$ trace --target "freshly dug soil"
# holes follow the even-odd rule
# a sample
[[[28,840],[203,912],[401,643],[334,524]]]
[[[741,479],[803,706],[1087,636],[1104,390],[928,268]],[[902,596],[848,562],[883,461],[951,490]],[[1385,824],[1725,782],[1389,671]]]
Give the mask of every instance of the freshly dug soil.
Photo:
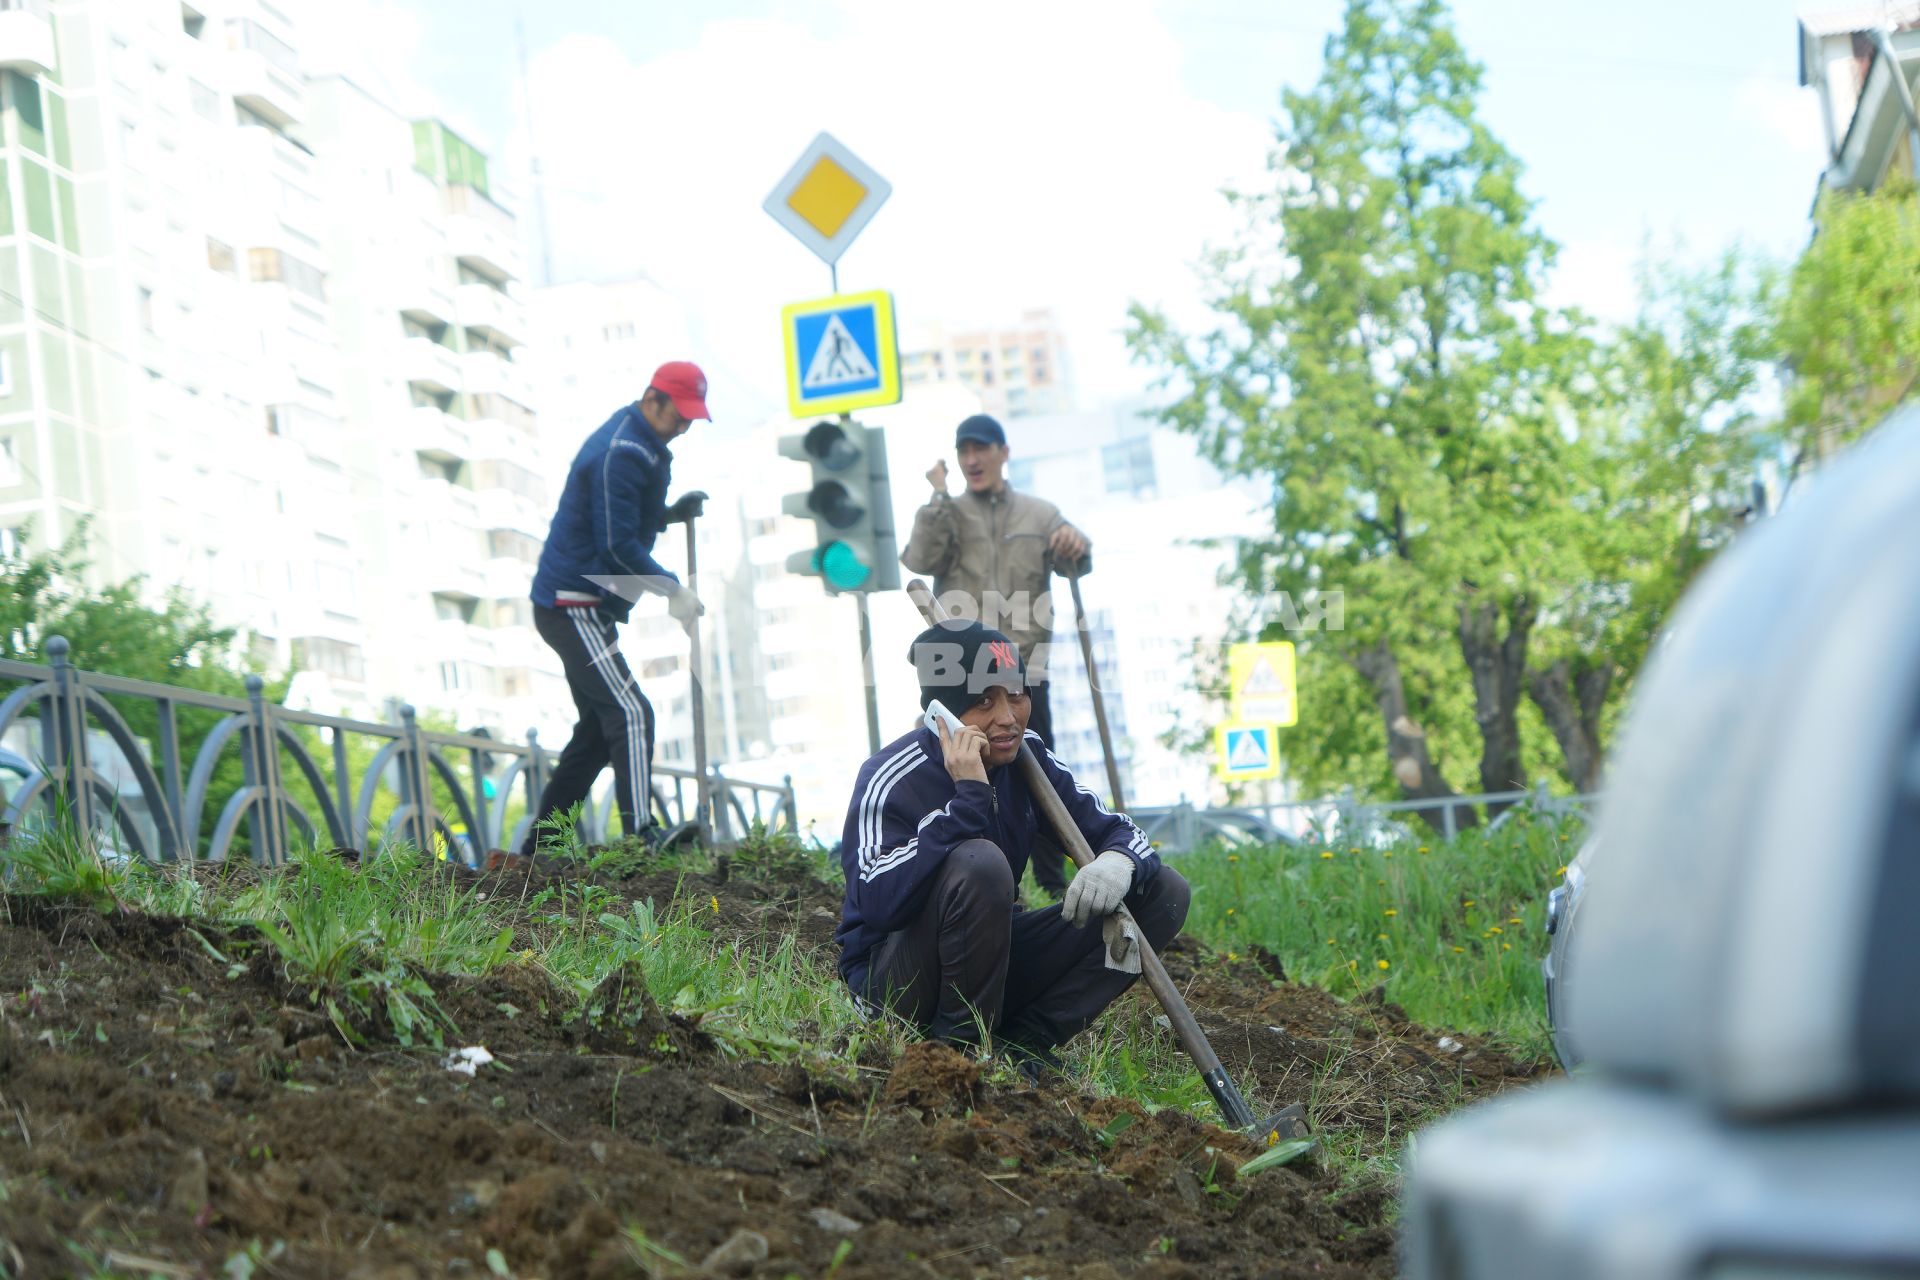
[[[1055,1280],[1391,1276],[1393,1267],[1388,1188],[1351,1188],[1311,1160],[1239,1179],[1256,1145],[1171,1110],[1150,1115],[1130,1101],[990,1083],[975,1064],[934,1045],[832,1071],[738,1061],[645,999],[636,975],[614,975],[589,1001],[592,1019],[534,969],[514,963],[484,978],[433,981],[460,1034],[447,1047],[485,1046],[496,1058],[468,1075],[448,1068],[448,1051],[404,1047],[374,1026],[369,1047],[351,1047],[257,935],[14,897],[0,910],[0,1275],[241,1275],[307,1277],[540,1276],[1046,1277]],[[1319,990],[1280,981],[1259,959],[1231,965],[1179,943],[1166,961],[1248,1096],[1279,1105],[1321,1080],[1320,1123],[1372,1131],[1492,1092],[1537,1072],[1462,1035],[1456,1052],[1376,998],[1344,1004]],[[624,898],[696,901],[719,931],[829,946],[838,898],[820,884],[660,874],[604,883]],[[483,892],[524,902],[563,871],[520,863],[472,882]],[[1126,1012],[1152,1027],[1152,998],[1136,991]]]

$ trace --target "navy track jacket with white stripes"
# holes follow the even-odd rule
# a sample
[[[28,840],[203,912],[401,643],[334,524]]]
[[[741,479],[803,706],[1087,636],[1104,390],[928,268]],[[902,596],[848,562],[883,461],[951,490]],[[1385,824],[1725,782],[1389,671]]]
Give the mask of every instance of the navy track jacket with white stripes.
[[[990,839],[1002,849],[1017,880],[1023,872],[1044,822],[1018,769],[1012,764],[988,771],[989,782],[955,781],[946,770],[942,747],[931,731],[921,725],[868,760],[858,773],[840,850],[847,888],[837,939],[841,944],[840,972],[855,992],[863,992],[871,952],[890,933],[903,928],[924,908],[935,872],[953,849],[969,839]],[[1113,813],[1091,792],[1081,786],[1033,732],[1025,738],[1093,853],[1120,850],[1135,861],[1134,890],[1143,889],[1159,871],[1160,861],[1147,837],[1126,816]]]
[[[588,581],[587,575],[653,579],[661,594],[679,579],[653,559],[652,548],[666,525],[666,497],[671,477],[671,453],[633,405],[620,409],[585,441],[572,463],[532,582],[531,597],[535,604],[554,608],[558,590],[600,595],[603,607],[618,620],[627,619],[633,602]]]

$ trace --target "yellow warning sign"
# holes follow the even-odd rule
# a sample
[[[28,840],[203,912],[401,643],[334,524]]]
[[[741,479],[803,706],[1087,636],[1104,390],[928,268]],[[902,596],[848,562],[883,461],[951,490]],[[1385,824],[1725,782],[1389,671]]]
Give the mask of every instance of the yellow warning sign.
[[[1242,722],[1285,727],[1296,724],[1298,719],[1295,650],[1291,642],[1236,643],[1229,650],[1229,676],[1232,716]]]

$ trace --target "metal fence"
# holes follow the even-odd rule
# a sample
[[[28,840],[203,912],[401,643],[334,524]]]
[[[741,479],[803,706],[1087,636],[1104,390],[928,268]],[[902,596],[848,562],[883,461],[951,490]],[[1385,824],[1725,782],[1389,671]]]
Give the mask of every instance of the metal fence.
[[[1219,808],[1197,808],[1188,804],[1130,809],[1129,817],[1166,850],[1185,853],[1209,841],[1234,844],[1282,841],[1345,842],[1367,845],[1412,838],[1416,821],[1440,839],[1449,840],[1468,827],[1498,828],[1518,812],[1557,817],[1590,815],[1596,795],[1555,796],[1541,783],[1532,789],[1411,801],[1374,803],[1360,801],[1351,794],[1326,799]],[[1482,825],[1480,812],[1500,810]]]
[[[529,732],[525,742],[422,729],[411,706],[400,707],[398,724],[323,716],[268,703],[259,677],[247,677],[242,699],[80,670],[70,663],[68,642],[57,635],[46,642],[47,666],[0,659],[0,738],[30,739],[28,749],[0,749],[0,836],[59,819],[122,853],[162,862],[227,859],[244,830],[246,849],[255,862],[278,865],[297,847],[324,843],[363,851],[382,840],[406,840],[476,866],[490,849],[519,847],[555,757]],[[710,771],[711,814],[699,815],[697,778],[692,770],[656,765],[651,796],[655,819],[669,827],[696,820],[710,836],[724,842],[742,837],[755,822],[794,831],[798,819],[790,776],[780,786],[728,778],[717,767]],[[583,811],[578,831],[589,842],[603,841],[614,823],[611,790]],[[109,698],[151,707],[154,731],[139,737]],[[210,729],[182,738],[181,712],[211,713]],[[222,763],[238,755],[240,783],[219,777]],[[354,739],[374,748],[369,763],[354,766]],[[510,830],[506,826],[516,792],[524,802]]]

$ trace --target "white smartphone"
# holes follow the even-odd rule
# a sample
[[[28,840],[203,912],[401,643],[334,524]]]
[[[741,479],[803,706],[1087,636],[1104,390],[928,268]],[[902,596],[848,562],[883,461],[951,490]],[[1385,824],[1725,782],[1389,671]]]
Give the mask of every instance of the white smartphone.
[[[947,709],[940,700],[934,699],[928,704],[923,721],[924,726],[938,738],[940,735],[938,726],[941,722],[945,723],[950,733],[957,733],[963,726],[962,722]]]

